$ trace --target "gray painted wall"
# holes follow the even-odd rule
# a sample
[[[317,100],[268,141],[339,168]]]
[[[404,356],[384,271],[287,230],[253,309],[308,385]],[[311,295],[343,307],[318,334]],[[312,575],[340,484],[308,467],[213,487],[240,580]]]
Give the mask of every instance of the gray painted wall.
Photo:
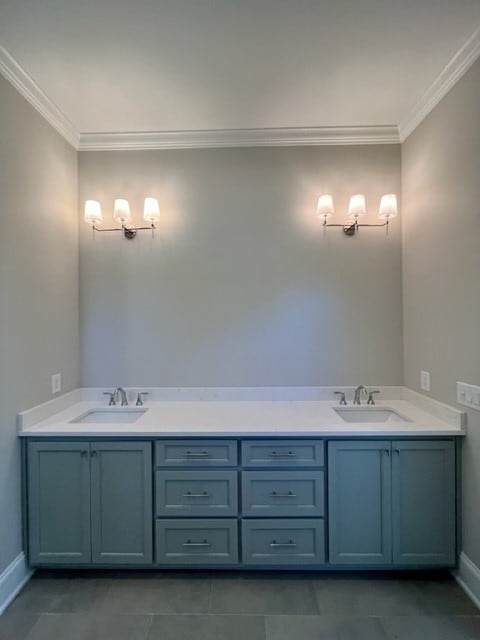
[[[4,78],[0,76],[0,297],[0,574],[21,551],[20,451],[15,422],[17,412],[49,399],[51,395],[51,373],[62,372],[63,390],[67,391],[78,386],[78,269],[77,226],[77,154],[16,91]]]
[[[403,260],[405,385],[418,390],[420,369],[431,371],[431,397],[455,405],[457,380],[480,385],[480,179],[480,60],[467,73],[402,146],[403,210]],[[468,432],[463,451],[463,550],[476,565],[480,564],[480,412],[468,410]]]
[[[372,222],[377,222],[378,203],[382,193],[400,192],[400,145],[339,147],[96,152],[79,153],[79,186],[80,216],[85,198],[100,199],[104,208],[105,226],[111,226],[114,197],[129,198],[137,224],[141,222],[142,196],[157,195],[163,212],[155,241],[147,233],[130,242],[114,234],[97,234],[95,242],[87,225],[81,221],[80,246],[82,384],[86,386],[140,385],[161,386],[224,386],[355,384],[402,384],[401,223],[397,217],[387,238],[383,229],[362,230],[358,238],[346,238],[339,229],[330,229],[325,238],[316,214],[316,199],[323,192],[333,192],[338,212],[336,222],[343,222],[350,194],[365,192]]]

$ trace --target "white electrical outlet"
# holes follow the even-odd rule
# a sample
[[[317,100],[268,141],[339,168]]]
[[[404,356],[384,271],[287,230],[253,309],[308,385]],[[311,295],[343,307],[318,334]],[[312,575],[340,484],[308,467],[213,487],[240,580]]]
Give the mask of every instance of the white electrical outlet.
[[[467,384],[468,383],[457,382],[457,401],[458,403],[473,409],[480,410],[480,387],[478,386]]]
[[[52,395],[54,395],[60,393],[61,389],[61,373],[57,373],[53,375],[52,374],[51,381]]]
[[[421,371],[420,374],[420,381],[421,389],[425,391],[430,391],[430,373],[426,371]]]

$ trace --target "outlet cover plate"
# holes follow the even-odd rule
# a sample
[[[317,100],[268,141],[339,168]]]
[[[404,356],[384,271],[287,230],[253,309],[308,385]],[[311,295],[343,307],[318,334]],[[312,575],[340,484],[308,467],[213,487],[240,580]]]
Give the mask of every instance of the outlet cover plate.
[[[51,376],[51,383],[52,395],[54,395],[60,393],[61,389],[61,373],[57,373]]]
[[[430,391],[430,373],[422,370],[420,373],[420,379],[421,389],[425,391]]]
[[[457,382],[457,402],[462,405],[476,410],[480,411],[480,386],[477,386],[461,382]]]

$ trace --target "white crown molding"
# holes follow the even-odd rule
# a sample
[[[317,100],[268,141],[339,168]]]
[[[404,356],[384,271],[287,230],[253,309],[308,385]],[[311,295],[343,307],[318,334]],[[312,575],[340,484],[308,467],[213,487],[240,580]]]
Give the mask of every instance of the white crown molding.
[[[0,72],[21,94],[75,149],[78,149],[79,139],[79,133],[68,119],[9,53],[4,47],[0,45]]]
[[[365,126],[359,127],[274,128],[218,130],[204,130],[126,133],[81,133],[79,151],[166,149],[216,148],[249,147],[268,147],[383,144],[396,144],[400,142],[397,126]]]
[[[440,101],[460,79],[472,65],[480,56],[480,27],[479,27],[444,68],[440,74],[423,95],[411,111],[407,118],[400,123],[398,128],[401,142],[404,142],[407,138],[434,108]]]

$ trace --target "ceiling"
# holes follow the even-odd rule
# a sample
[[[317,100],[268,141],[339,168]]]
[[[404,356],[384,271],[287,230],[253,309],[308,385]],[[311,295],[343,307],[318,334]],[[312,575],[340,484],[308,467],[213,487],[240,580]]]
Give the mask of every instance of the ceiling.
[[[480,0],[0,0],[0,44],[80,133],[158,132],[237,129],[397,126],[407,121],[439,76],[480,25]]]

